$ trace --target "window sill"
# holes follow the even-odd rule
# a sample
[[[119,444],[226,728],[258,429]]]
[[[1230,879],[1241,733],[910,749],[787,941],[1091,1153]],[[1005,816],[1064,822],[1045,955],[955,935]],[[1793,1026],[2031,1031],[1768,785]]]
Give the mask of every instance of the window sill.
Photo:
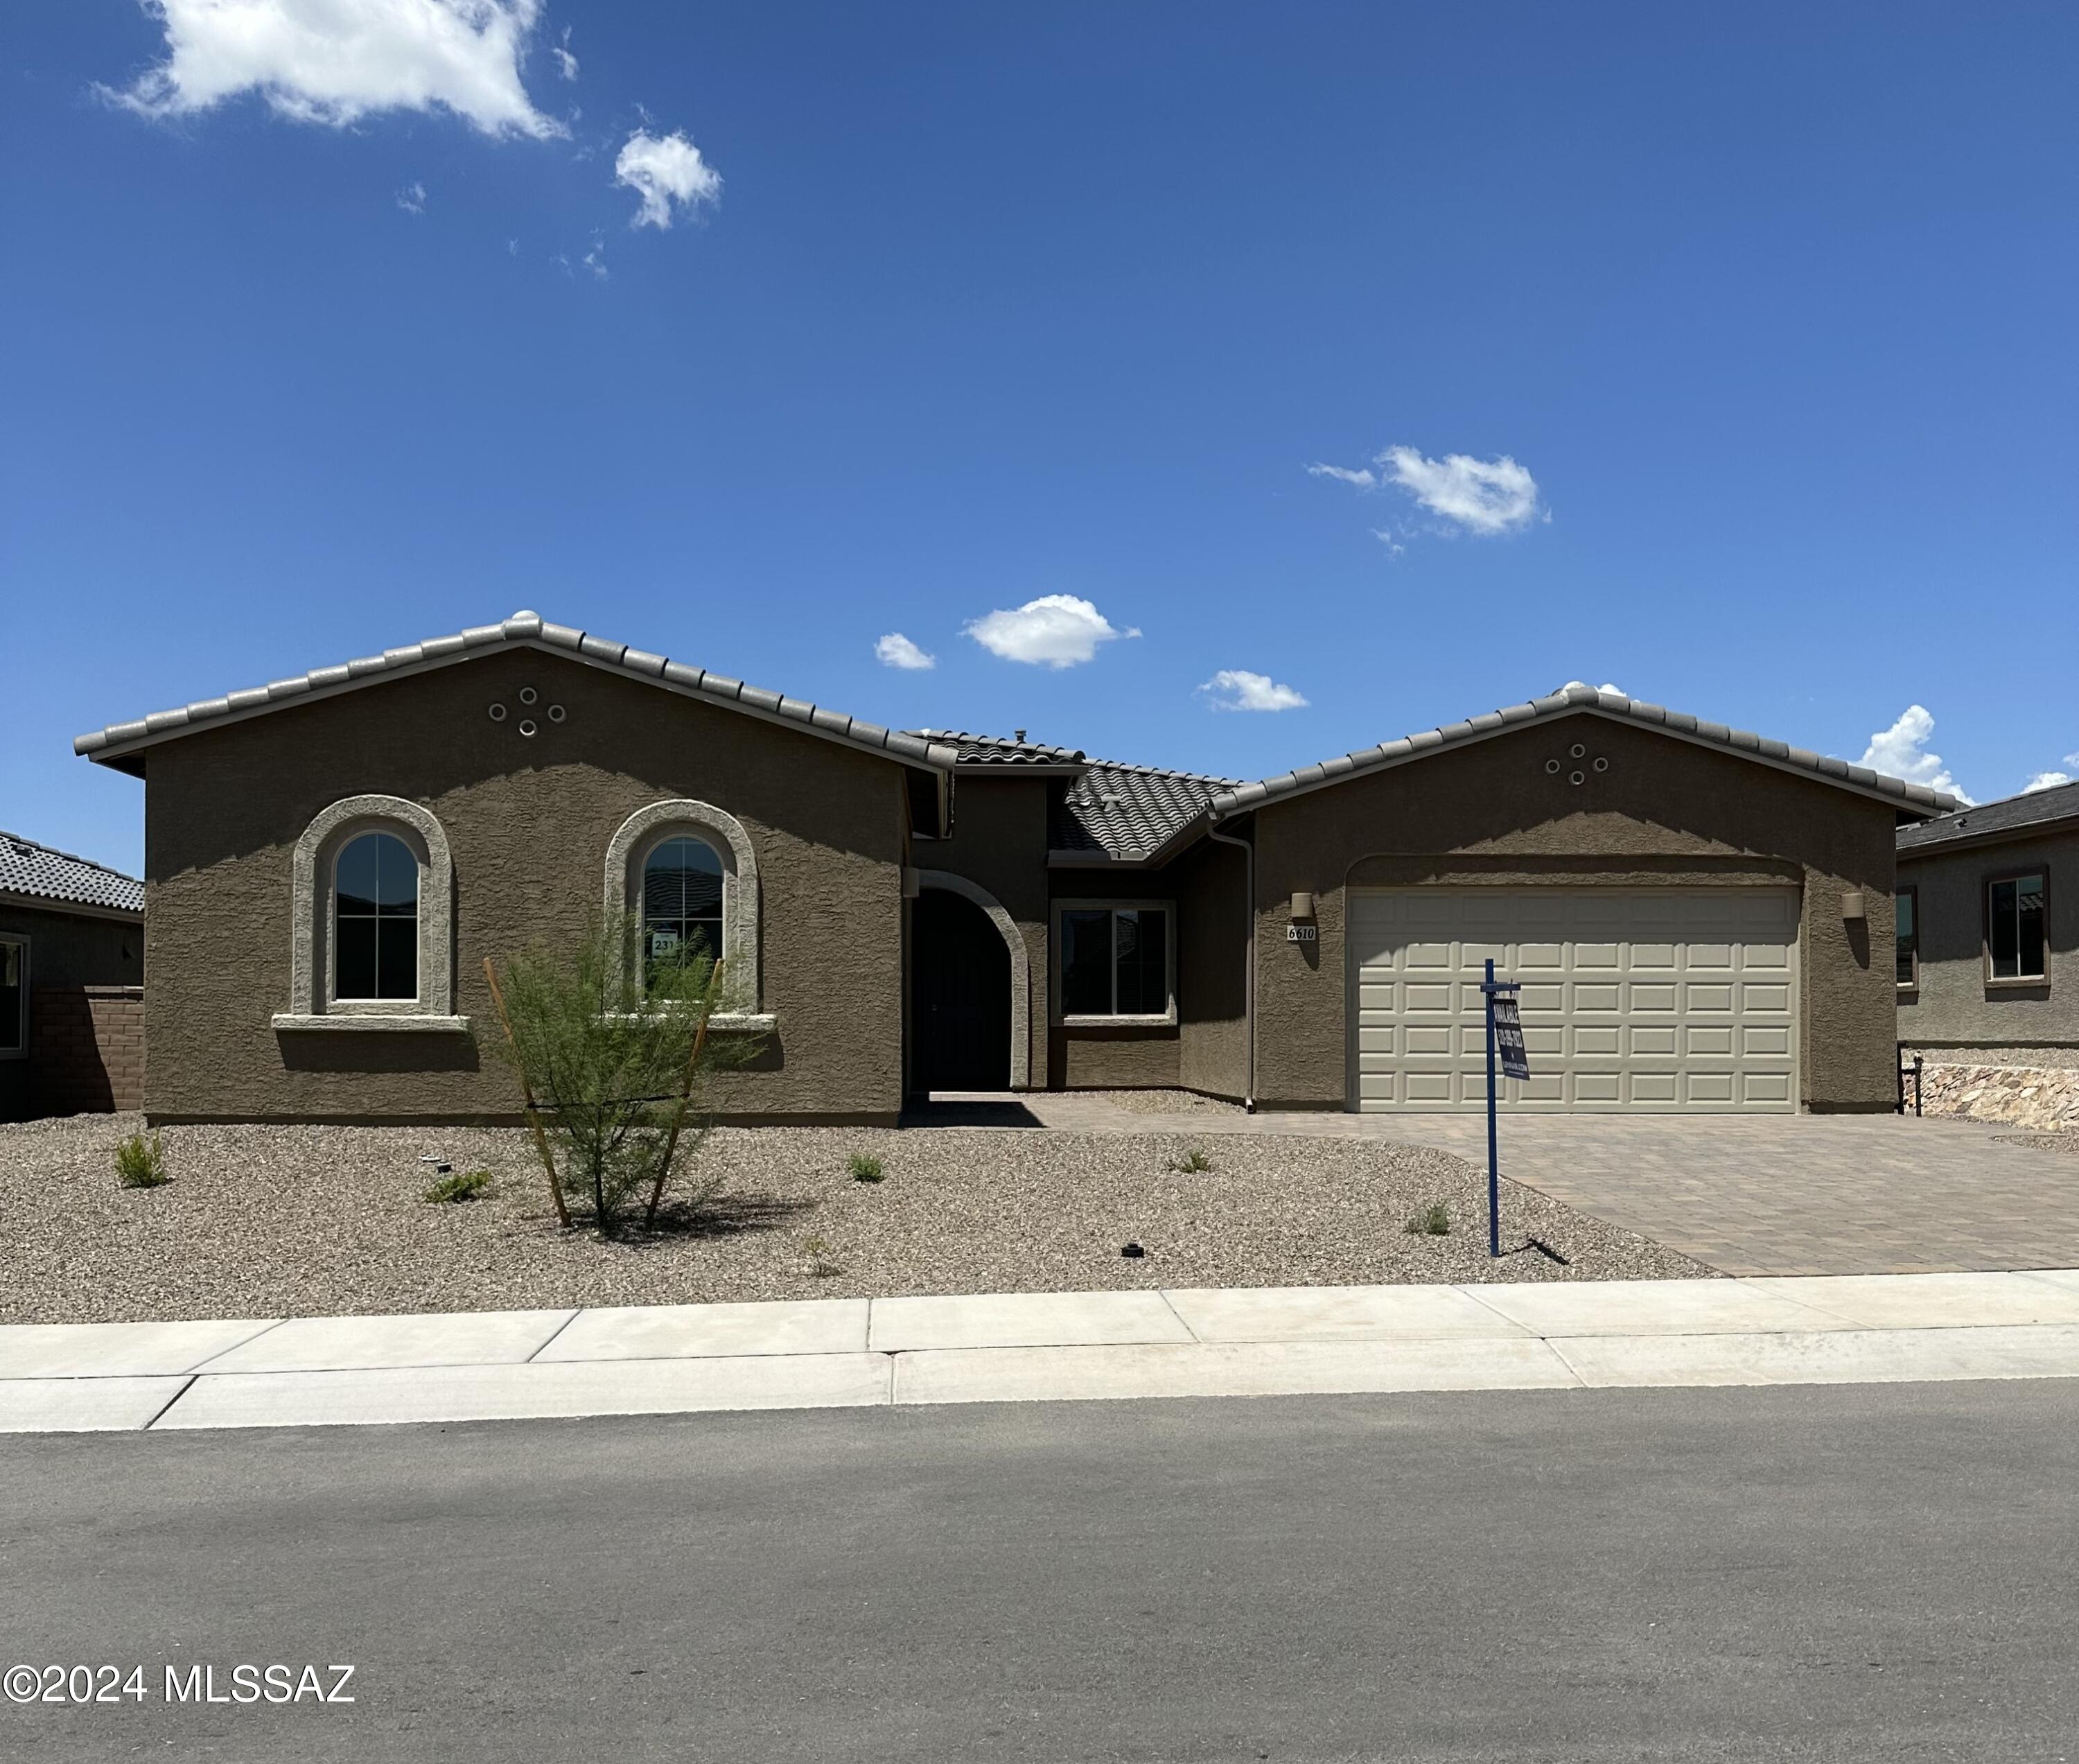
[[[1066,1015],[1058,1019],[1058,1026],[1067,1028],[1174,1027],[1178,1020],[1173,1013],[1107,1015],[1099,1014]]]
[[[708,1019],[710,1032],[719,1033],[769,1033],[776,1031],[777,1014],[768,1012],[716,1012]],[[622,1020],[630,1020],[631,1013],[615,1013]]]
[[[1987,978],[1983,983],[1987,992],[2021,991],[2047,992],[2050,984],[2049,976],[2045,975]]]
[[[271,1019],[271,1027],[278,1033],[329,1032],[470,1033],[471,1020],[466,1016],[422,1014],[341,1012],[335,1014],[276,1013]]]

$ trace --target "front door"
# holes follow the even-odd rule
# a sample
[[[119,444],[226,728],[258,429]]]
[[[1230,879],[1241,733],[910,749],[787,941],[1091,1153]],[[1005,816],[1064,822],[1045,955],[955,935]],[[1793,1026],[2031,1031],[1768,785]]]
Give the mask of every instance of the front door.
[[[959,895],[927,887],[915,903],[913,917],[913,1000],[916,1031],[915,1084],[920,1090],[1006,1090],[1010,1084],[1010,969],[1009,952],[994,924],[981,908]]]

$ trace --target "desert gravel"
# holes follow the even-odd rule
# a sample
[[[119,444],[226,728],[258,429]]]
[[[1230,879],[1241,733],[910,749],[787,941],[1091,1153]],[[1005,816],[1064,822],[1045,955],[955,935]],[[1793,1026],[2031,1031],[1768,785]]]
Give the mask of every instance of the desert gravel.
[[[162,1136],[172,1182],[150,1190],[123,1189],[112,1171],[113,1150],[138,1117],[105,1115],[0,1127],[0,1214],[7,1222],[0,1322],[50,1322],[353,1314],[1017,1290],[1695,1276],[1712,1270],[1512,1183],[1504,1186],[1503,1260],[1484,1255],[1483,1172],[1438,1150],[1353,1140],[1149,1132],[1144,1135],[964,1128],[719,1129],[701,1150],[700,1168],[723,1187],[696,1221],[645,1239],[610,1242],[556,1226],[532,1144],[521,1130],[249,1125],[168,1127]],[[427,1205],[428,1153],[494,1175],[487,1197],[464,1205]],[[1407,1234],[1404,1221],[1434,1200],[1448,1207],[1454,1230],[1445,1237]],[[854,1151],[881,1158],[886,1179],[864,1184],[846,1173]],[[1184,1174],[1169,1166],[1202,1143],[1213,1169]],[[1567,1260],[1523,1247],[1532,1237]]]

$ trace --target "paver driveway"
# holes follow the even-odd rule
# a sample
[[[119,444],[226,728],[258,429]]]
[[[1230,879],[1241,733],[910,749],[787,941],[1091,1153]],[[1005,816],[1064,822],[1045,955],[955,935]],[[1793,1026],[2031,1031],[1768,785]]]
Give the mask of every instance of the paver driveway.
[[[1730,1275],[1798,1275],[2079,1267],[2079,1158],[2015,1145],[2002,1138],[2025,1129],[1886,1115],[1691,1118],[1504,1116],[1500,1129],[1504,1173],[1569,1205],[1640,1233]],[[1035,1125],[1083,1131],[1176,1131],[1196,1137],[1235,1132],[1369,1138],[1436,1146],[1484,1164],[1485,1117],[1215,1112],[1168,1116],[1128,1112],[1094,1097],[1064,1093],[1019,1097]]]

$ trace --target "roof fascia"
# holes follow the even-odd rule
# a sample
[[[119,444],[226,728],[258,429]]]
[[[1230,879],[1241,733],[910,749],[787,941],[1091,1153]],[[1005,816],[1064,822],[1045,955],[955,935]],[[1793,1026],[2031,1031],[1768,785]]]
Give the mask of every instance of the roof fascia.
[[[1606,710],[1583,702],[1524,718],[1446,740],[1440,739],[1415,747],[1412,751],[1317,779],[1240,805],[1228,811],[1228,816],[1268,808],[1309,794],[1451,752],[1464,751],[1497,737],[1554,723],[1573,715],[1596,718],[1631,729],[1640,729],[1717,753],[1765,766],[1797,778],[1851,793],[1899,811],[1932,819],[1946,811],[1926,807],[1847,777],[1838,777],[1743,747],[1735,746],[1667,725]]]
[[[143,911],[77,902],[56,898],[0,889],[0,907],[37,911],[61,916],[95,918],[132,924],[141,924],[144,917]]]
[[[1960,850],[1968,850],[1997,844],[2018,842],[2043,836],[2064,836],[2079,831],[2079,811],[2052,818],[1981,832],[1966,832],[1958,836],[1897,847],[1896,854],[1898,862],[1914,861]]]
[[[166,742],[349,693],[374,684],[403,679],[518,649],[528,649],[663,690],[692,701],[750,717],[900,765],[946,773],[956,763],[952,750],[936,742],[931,744],[944,759],[914,757],[756,706],[685,686],[660,674],[652,674],[527,635],[374,669],[362,675],[308,689],[291,698],[268,700],[158,731],[151,731],[91,751],[86,756],[97,764],[110,765]]]

